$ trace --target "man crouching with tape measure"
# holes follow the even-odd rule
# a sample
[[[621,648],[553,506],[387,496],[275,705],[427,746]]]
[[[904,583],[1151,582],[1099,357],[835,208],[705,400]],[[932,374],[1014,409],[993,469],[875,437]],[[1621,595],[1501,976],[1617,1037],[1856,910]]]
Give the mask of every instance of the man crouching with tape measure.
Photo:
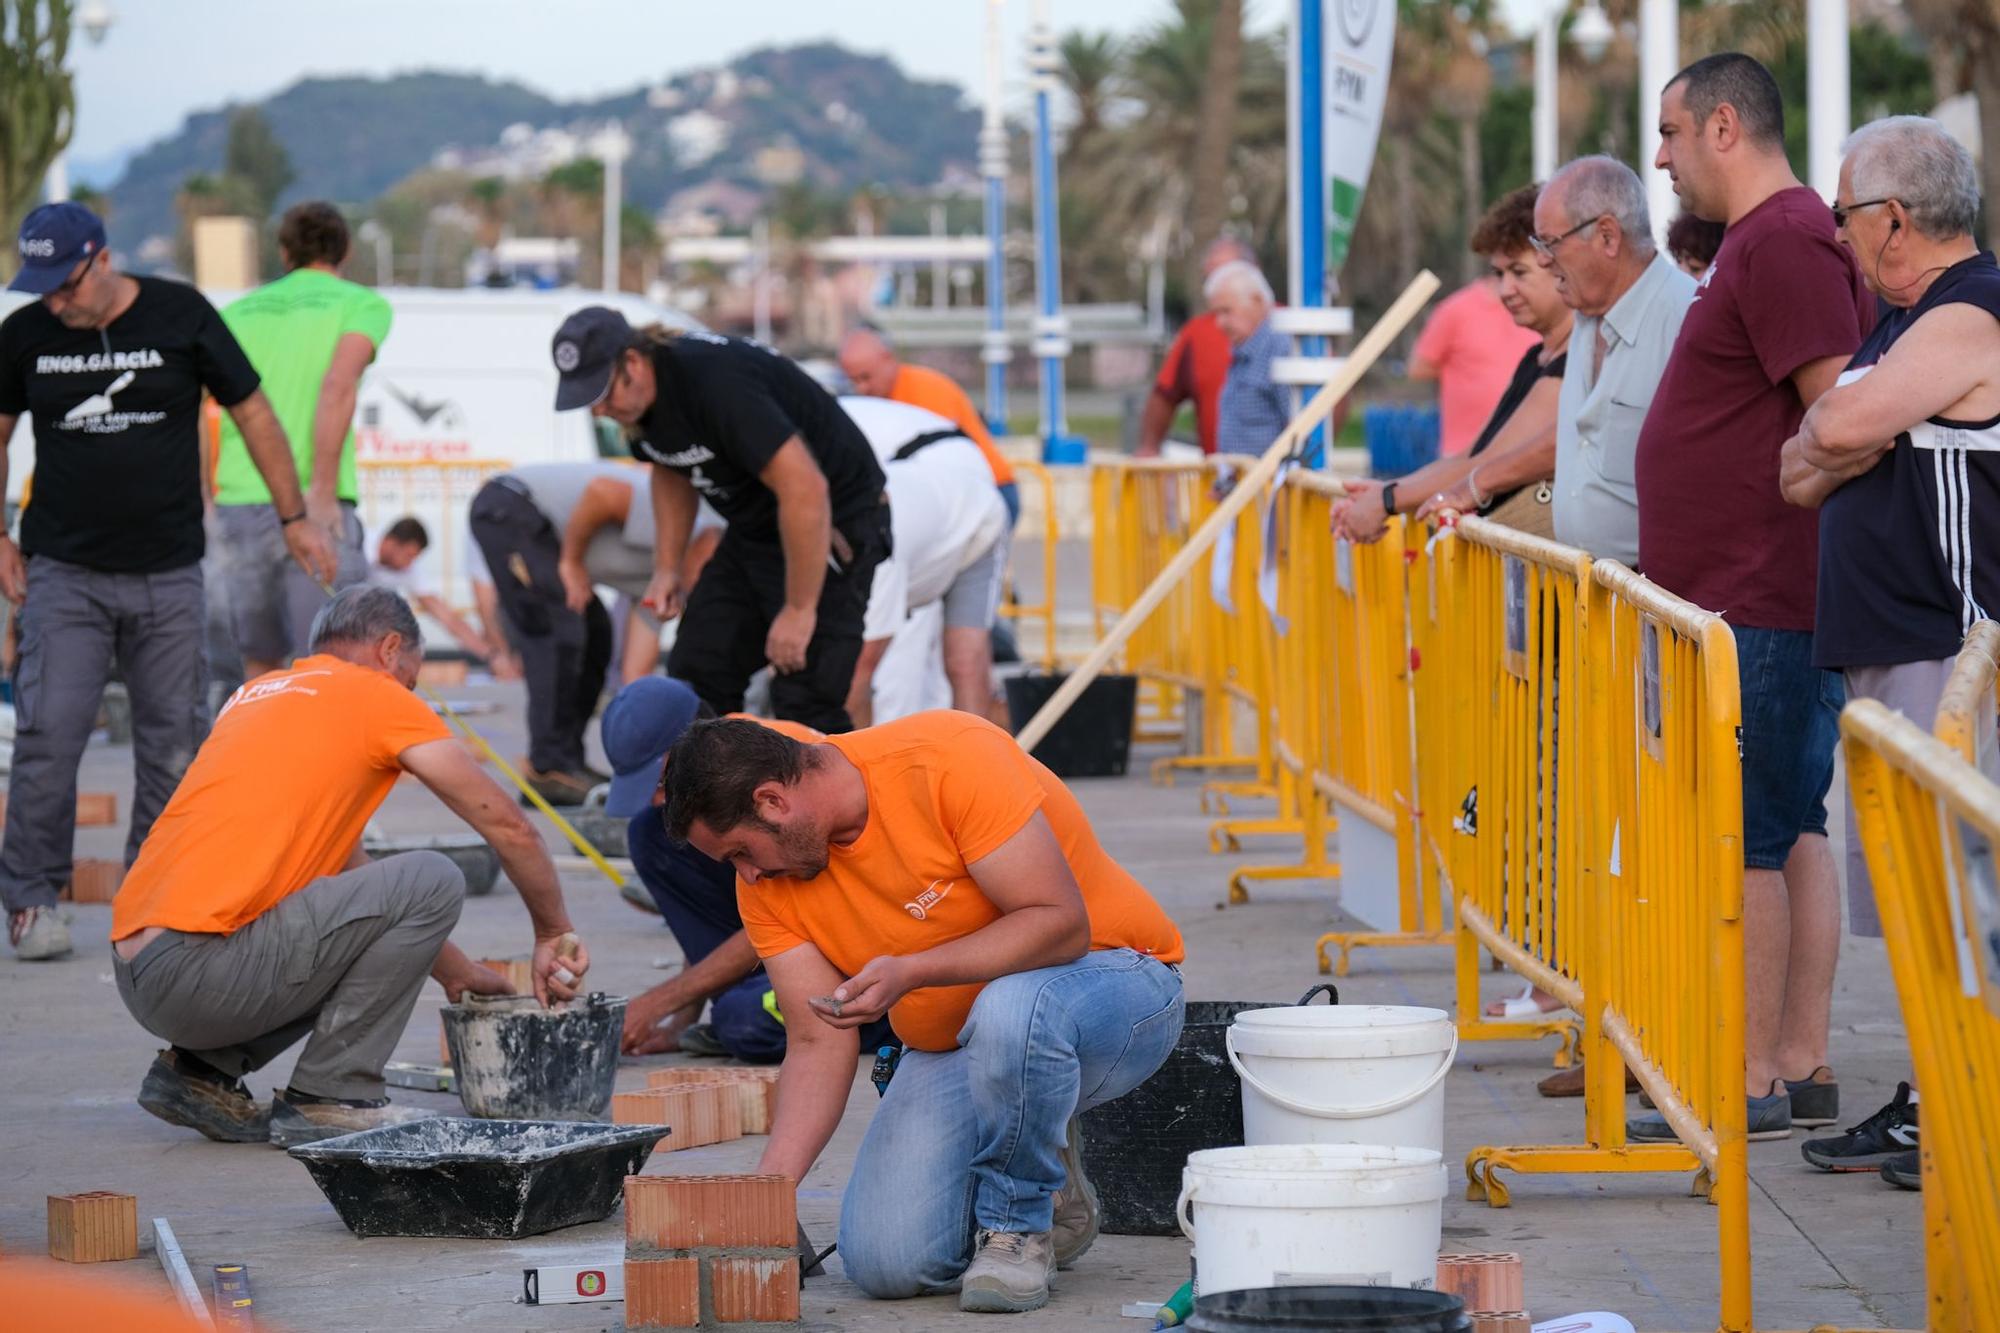
[[[1097,1236],[1097,1202],[1083,1173],[1074,1117],[1143,1083],[1173,1049],[1182,1025],[1181,936],[1160,906],[1100,845],[1073,794],[998,727],[963,712],[932,712],[806,745],[749,720],[696,722],[672,748],[664,773],[668,832],[737,871],[743,926],[767,969],[789,1033],[774,1125],[759,1170],[802,1180],[831,1137],[847,1104],[860,1048],[855,1030],[886,1013],[907,1050],[866,1133],[844,1198],[838,1244],[847,1276],[872,1297],[903,1298],[958,1287],[964,1311],[1023,1312],[1047,1304],[1049,1276],[1081,1254]]]

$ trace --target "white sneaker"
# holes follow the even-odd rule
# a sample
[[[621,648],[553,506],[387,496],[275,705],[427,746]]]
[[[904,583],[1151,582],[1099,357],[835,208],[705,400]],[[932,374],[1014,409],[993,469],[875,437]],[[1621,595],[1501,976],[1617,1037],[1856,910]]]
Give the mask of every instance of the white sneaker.
[[[1039,1309],[1049,1301],[1049,1276],[1056,1270],[1051,1233],[1004,1233],[981,1230],[977,1236],[976,1254],[961,1279],[960,1309],[967,1312],[1018,1313]]]
[[[59,910],[53,907],[34,907],[10,915],[9,934],[18,958],[23,961],[47,961],[66,957],[73,951],[68,927]]]

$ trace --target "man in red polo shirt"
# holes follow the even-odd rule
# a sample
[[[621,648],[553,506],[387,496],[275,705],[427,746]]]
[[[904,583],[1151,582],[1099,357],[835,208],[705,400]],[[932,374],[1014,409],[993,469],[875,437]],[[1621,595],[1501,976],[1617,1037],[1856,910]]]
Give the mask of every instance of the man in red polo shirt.
[[[1210,311],[1205,311],[1187,320],[1170,346],[1142,413],[1135,453],[1140,456],[1157,456],[1182,403],[1193,399],[1203,454],[1215,453],[1219,398],[1230,366],[1232,345]],[[1226,237],[1213,242],[1203,257],[1203,278],[1232,260],[1255,263],[1255,253],[1240,240]]]

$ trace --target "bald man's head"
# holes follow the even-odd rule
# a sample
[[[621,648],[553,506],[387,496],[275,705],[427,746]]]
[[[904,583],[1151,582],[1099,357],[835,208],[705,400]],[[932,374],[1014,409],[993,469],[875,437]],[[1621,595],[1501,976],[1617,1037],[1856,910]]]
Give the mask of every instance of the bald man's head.
[[[1255,253],[1249,245],[1235,237],[1223,236],[1211,243],[1203,253],[1202,270],[1205,279],[1223,265],[1231,262],[1240,261],[1254,264],[1256,259]]]
[[[871,330],[857,329],[847,333],[840,343],[837,354],[839,365],[859,395],[889,398],[900,364],[898,358],[885,339]]]

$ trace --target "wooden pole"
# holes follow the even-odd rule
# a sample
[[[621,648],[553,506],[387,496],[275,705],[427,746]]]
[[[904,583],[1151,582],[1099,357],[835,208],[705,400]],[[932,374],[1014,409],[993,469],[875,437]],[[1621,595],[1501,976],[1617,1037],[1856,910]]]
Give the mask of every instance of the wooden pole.
[[[1324,420],[1424,306],[1441,284],[1435,274],[1421,271],[1352,352],[1332,378],[1320,388],[1251,469],[1239,476],[1236,486],[1120,619],[1020,732],[1017,739],[1024,750],[1033,751],[1122,646],[1217,539],[1224,526],[1235,522],[1240,511],[1269,483],[1286,457]]]

